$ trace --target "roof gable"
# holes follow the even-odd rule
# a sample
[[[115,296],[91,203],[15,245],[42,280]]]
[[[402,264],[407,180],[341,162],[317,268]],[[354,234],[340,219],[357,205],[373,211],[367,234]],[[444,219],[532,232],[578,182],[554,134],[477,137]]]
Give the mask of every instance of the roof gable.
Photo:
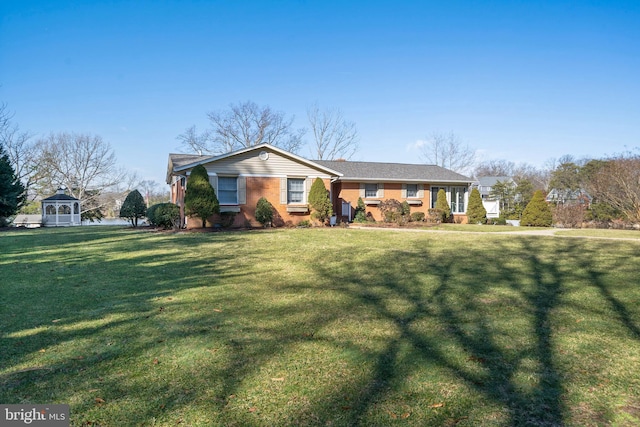
[[[170,154],[169,163],[169,175],[173,173],[186,172],[198,165],[203,165],[209,170],[214,172],[218,168],[228,171],[234,163],[236,167],[235,172],[254,174],[274,174],[284,171],[286,175],[286,163],[294,163],[302,167],[293,169],[298,171],[311,169],[318,173],[330,176],[341,176],[340,172],[323,165],[313,162],[269,144],[261,144],[216,156],[205,156],[178,154]],[[281,162],[279,167],[274,167],[276,162],[267,162],[270,154]],[[255,159],[262,159],[261,154],[264,150],[267,154],[267,158],[261,161]]]

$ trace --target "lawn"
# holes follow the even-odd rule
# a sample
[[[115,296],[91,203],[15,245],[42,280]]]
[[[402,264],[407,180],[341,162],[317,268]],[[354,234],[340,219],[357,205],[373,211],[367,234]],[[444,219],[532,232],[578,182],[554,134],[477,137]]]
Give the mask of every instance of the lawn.
[[[159,233],[108,226],[0,232],[0,403],[70,403],[73,426],[132,426],[443,425],[447,426],[578,425],[638,425],[640,421],[640,241],[509,235],[501,233],[407,233],[342,229],[308,229],[199,233]]]

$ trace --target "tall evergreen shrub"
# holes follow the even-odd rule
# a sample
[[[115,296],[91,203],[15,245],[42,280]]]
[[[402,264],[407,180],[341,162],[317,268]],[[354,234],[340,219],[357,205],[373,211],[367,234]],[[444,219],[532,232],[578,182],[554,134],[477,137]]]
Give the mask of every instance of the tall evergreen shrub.
[[[324,224],[333,214],[332,204],[329,196],[329,192],[326,188],[322,178],[316,178],[311,187],[308,200],[309,200],[309,204],[313,211],[311,216]]]
[[[524,226],[539,226],[548,227],[552,225],[552,212],[547,202],[546,202],[544,193],[540,190],[539,190],[534,193],[532,198],[523,211],[520,224]]]
[[[480,223],[484,224],[487,220],[486,215],[487,212],[482,203],[482,199],[479,191],[477,188],[473,188],[470,194],[469,199],[467,210],[468,224],[476,224]]]
[[[451,216],[451,209],[448,202],[446,198],[446,193],[444,189],[440,189],[437,194],[436,203],[435,208],[442,212],[442,221],[444,222],[448,221]]]
[[[194,167],[189,176],[187,182],[187,187],[185,193],[185,211],[186,215],[200,218],[202,221],[202,226],[206,228],[206,221],[212,215],[220,212],[219,202],[214,190],[209,181],[208,174],[204,166],[199,165]]]

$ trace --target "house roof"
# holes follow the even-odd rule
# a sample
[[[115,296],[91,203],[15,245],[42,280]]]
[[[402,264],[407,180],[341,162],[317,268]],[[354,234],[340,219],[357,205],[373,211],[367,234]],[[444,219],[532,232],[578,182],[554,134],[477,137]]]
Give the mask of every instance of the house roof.
[[[478,182],[480,186],[487,187],[492,187],[499,181],[504,183],[505,182],[510,182],[514,180],[511,177],[507,176],[482,176],[484,177],[479,177],[477,181]]]
[[[169,167],[167,173],[167,183],[169,183],[171,174],[188,170],[200,164],[205,164],[250,152],[267,148],[306,165],[323,170],[329,174],[341,180],[355,181],[436,182],[467,183],[474,181],[471,178],[436,165],[392,163],[345,161],[309,160],[268,144],[262,144],[220,155],[169,154]]]
[[[169,183],[171,173],[179,172],[188,170],[200,164],[205,164],[235,156],[241,155],[248,152],[262,150],[266,148],[298,162],[314,168],[323,170],[330,175],[337,176],[342,176],[340,172],[332,169],[327,166],[309,160],[269,144],[265,143],[219,155],[204,156],[189,154],[169,154],[169,168],[167,172],[167,183]]]
[[[340,180],[355,181],[388,181],[445,182],[468,183],[473,181],[471,178],[436,165],[392,163],[365,162],[353,161],[338,161],[316,160],[314,162],[342,173]]]

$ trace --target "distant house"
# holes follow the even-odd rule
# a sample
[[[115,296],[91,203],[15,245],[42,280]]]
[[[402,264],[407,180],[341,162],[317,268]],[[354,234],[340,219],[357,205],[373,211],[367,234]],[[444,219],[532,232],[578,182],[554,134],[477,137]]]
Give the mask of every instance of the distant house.
[[[455,218],[461,222],[465,222],[469,187],[473,179],[437,166],[410,164],[338,161],[311,161],[266,143],[217,156],[169,154],[167,182],[171,187],[171,201],[180,207],[182,223],[188,227],[200,225],[199,221],[191,224],[185,216],[184,201],[188,175],[195,166],[202,165],[207,169],[210,181],[219,199],[221,212],[236,213],[233,226],[258,225],[255,216],[256,201],[265,196],[277,211],[277,222],[297,224],[301,221],[310,219],[310,211],[307,201],[312,182],[317,178],[322,179],[330,193],[336,215],[347,221],[352,219],[360,196],[367,206],[367,212],[376,220],[382,219],[378,205],[385,200],[392,199],[409,202],[413,211],[426,212],[435,205],[436,195],[439,189],[444,189]]]
[[[515,181],[511,177],[507,176],[488,176],[484,177],[480,177],[474,185],[478,188],[482,199],[493,200],[495,199],[491,194],[495,185],[499,182],[504,183],[509,183],[515,186]]]
[[[549,191],[546,197],[546,201],[551,203],[562,204],[580,204],[584,205],[588,208],[592,202],[592,198],[586,190],[582,189],[570,190],[572,189],[558,189],[554,188]]]
[[[498,182],[503,183],[509,183],[515,187],[516,185],[515,181],[510,176],[484,176],[486,177],[481,177],[472,185],[478,188],[481,196],[483,205],[487,213],[487,218],[498,218],[500,215],[500,199],[496,197],[492,194],[494,187]]]
[[[81,200],[66,194],[64,189],[58,189],[55,195],[42,200],[42,224],[47,227],[56,226],[77,226],[81,225]]]

